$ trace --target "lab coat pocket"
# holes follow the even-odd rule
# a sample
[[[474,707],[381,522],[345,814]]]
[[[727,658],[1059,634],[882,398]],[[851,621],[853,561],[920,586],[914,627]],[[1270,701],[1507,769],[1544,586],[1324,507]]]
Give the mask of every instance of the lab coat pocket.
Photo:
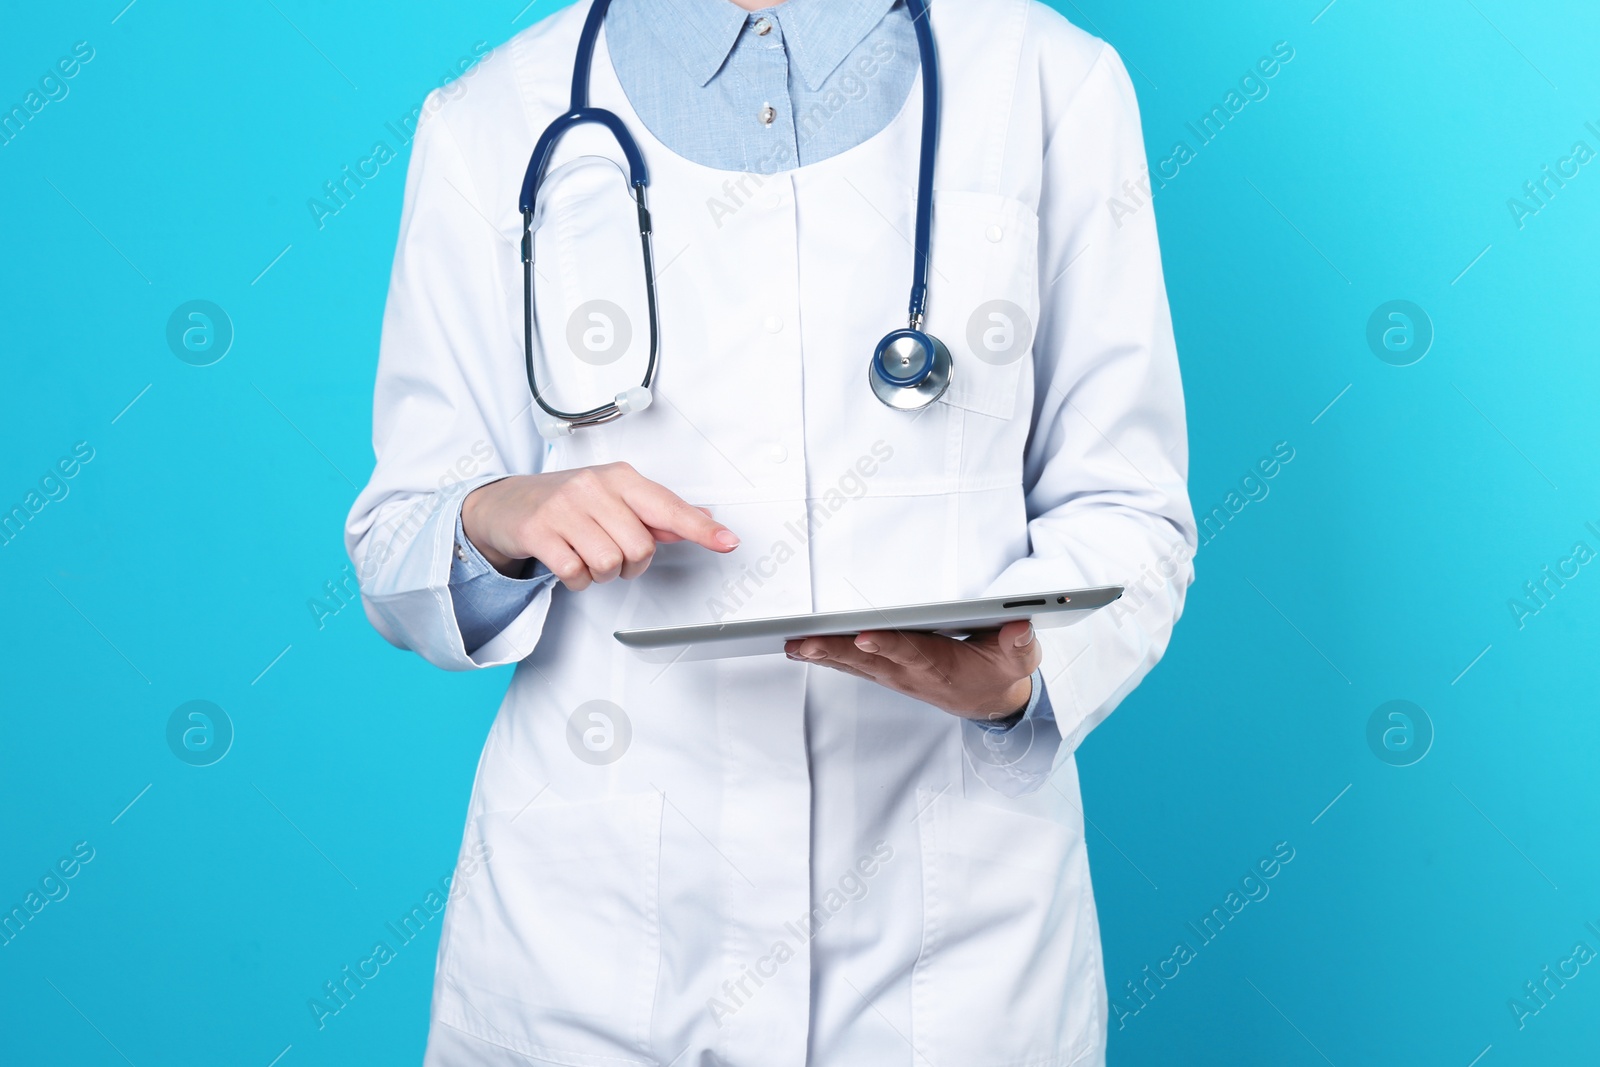
[[[649,1028],[660,956],[660,932],[657,905],[662,798],[656,793],[482,814],[469,826],[468,843],[490,857],[469,892],[452,903],[442,956],[438,1011],[441,1021],[486,1041],[561,1064],[649,1064]]]
[[[950,349],[953,360],[952,381],[942,400],[957,407],[1006,420],[1017,414],[1019,383],[1030,359],[1039,314],[1038,221],[1033,211],[1020,201],[1000,195],[961,191],[935,194],[927,329]]]
[[[919,818],[923,868],[924,916],[923,947],[914,969],[912,995],[914,1044],[941,1061],[971,1067],[1065,1067],[1098,1041],[1105,1009],[1098,943],[1081,834],[1057,822],[946,795],[918,800],[927,807]]]

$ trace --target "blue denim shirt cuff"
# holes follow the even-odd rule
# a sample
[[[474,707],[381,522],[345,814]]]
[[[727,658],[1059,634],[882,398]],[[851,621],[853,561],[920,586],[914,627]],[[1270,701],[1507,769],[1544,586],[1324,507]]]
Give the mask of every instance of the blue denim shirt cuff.
[[[459,511],[455,526],[455,540],[449,583],[453,608],[465,649],[470,654],[509,626],[532,601],[556,576],[537,562],[523,578],[511,578],[495,569],[465,534]]]

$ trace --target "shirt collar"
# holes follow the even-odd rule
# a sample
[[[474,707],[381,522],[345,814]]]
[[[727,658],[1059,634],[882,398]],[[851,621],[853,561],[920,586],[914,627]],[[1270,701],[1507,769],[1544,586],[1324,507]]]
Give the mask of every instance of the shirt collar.
[[[789,0],[759,13],[779,22],[794,66],[811,91],[817,91],[829,75],[883,18],[898,0]],[[699,86],[705,86],[723,67],[748,19],[757,13],[748,12],[727,0],[637,0],[660,41],[673,51]]]
[[[788,0],[773,10],[781,22],[792,60],[811,91],[818,91],[828,77],[895,5],[896,0]]]

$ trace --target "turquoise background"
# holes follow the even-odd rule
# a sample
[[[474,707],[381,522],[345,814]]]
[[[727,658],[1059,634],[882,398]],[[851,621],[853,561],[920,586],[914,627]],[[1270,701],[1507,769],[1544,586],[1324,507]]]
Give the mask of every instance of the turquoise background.
[[[1113,1064],[1540,1064],[1595,1061],[1600,1044],[1600,966],[1586,966],[1521,1025],[1508,1003],[1582,941],[1600,951],[1596,693],[1600,566],[1586,565],[1520,626],[1508,603],[1582,541],[1600,550],[1596,438],[1600,163],[1590,163],[1520,228],[1507,202],[1581,140],[1600,147],[1600,10],[1590,3],[1447,0],[1192,4],[1088,0],[1063,12],[1118,47],[1134,75],[1153,161],[1187,140],[1194,154],[1156,199],[1188,400],[1196,511],[1218,507],[1281,441],[1295,454],[1201,552],[1187,611],[1164,663],[1079,753],[1111,988]],[[81,841],[94,856],[0,954],[6,1062],[295,1065],[418,1062],[424,1040],[437,920],[319,1032],[306,1002],[451,871],[475,760],[507,674],[448,675],[385,645],[353,606],[318,622],[307,603],[343,579],[342,517],[370,469],[370,388],[405,165],[394,161],[319,231],[306,204],[483,43],[496,44],[550,10],[549,4],[372,2],[98,0],[10,8],[0,38],[0,109],[9,110],[80,40],[95,56],[0,153],[0,304],[6,385],[0,432],[0,508],[15,505],[80,441],[94,456],[0,553],[5,711],[0,756],[0,904],[8,911]],[[176,359],[165,338],[173,309],[198,298],[224,307],[237,334],[225,359],[203,368]],[[168,718],[193,699],[221,706],[236,735],[220,763],[189,767],[167,747]],[[1367,345],[1368,317],[1391,299],[1419,304],[1436,334],[1425,359],[1394,367]],[[1421,761],[1394,767],[1368,741],[1368,719],[1391,699],[1420,706],[1434,737]],[[1281,40],[1295,55],[1209,145],[1187,129]],[[1191,930],[1281,841],[1295,854],[1209,945]],[[1183,939],[1199,951],[1142,1004],[1125,988]]]

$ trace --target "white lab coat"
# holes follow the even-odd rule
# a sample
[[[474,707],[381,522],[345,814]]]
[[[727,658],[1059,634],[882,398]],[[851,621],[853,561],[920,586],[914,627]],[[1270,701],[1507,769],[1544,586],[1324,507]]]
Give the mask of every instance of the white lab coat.
[[[1114,220],[1106,202],[1145,174],[1135,95],[1115,52],[1032,0],[966,0],[934,9],[944,83],[928,328],[952,348],[956,375],[947,395],[918,416],[886,409],[868,392],[866,365],[878,337],[904,323],[921,96],[865,144],[794,172],[745,179],[678,158],[629,109],[601,41],[592,98],[625,119],[649,161],[661,314],[661,371],[652,408],[547,446],[534,430],[522,363],[518,191],[533,140],[565,106],[583,2],[519,34],[421,124],[414,148],[384,330],[375,404],[376,471],[351,513],[347,536],[370,620],[390,640],[449,670],[519,663],[479,764],[463,845],[463,860],[439,950],[429,1065],[1065,1065],[1103,1062],[1107,1006],[1073,750],[1161,657],[1182,607],[1194,545],[1181,388],[1150,205]],[[1010,774],[969,723],[861,680],[774,656],[721,662],[644,663],[610,637],[619,628],[1118,583],[1131,587],[1124,602],[1075,627],[1039,631],[1047,690],[1060,729],[1035,735],[1047,774]],[[713,513],[744,540],[731,555],[666,544],[641,579],[544,593],[481,650],[464,650],[448,588],[455,516],[466,492],[501,475],[622,461]],[[568,309],[639,271],[637,242],[602,248],[585,195],[559,193],[537,245],[545,358],[565,400],[595,403],[638,378],[645,336],[640,305],[616,296],[636,325],[628,356],[604,367],[573,360],[564,347]],[[984,305],[999,299],[1021,308],[1034,344],[1008,363],[991,350],[1008,339]],[[578,133],[565,153],[619,154],[601,134]]]

